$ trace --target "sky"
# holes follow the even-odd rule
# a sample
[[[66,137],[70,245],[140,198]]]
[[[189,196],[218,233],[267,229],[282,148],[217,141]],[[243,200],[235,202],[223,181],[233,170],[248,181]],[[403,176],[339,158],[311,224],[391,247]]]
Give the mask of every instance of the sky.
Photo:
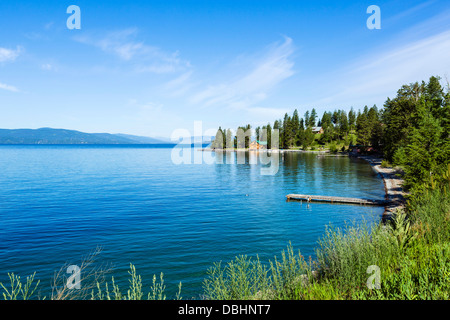
[[[169,137],[177,129],[194,130],[194,121],[202,121],[202,129],[231,128],[250,124],[254,127],[272,122],[297,109],[301,117],[308,110],[315,108],[320,117],[324,111],[359,109],[376,104],[378,108],[404,84],[425,80],[434,75],[450,78],[450,2],[446,0],[414,1],[298,1],[277,0],[143,1],[67,1],[61,0],[21,1],[1,0],[0,8],[0,128],[61,128],[90,132],[124,133],[155,137]],[[369,29],[366,22],[371,16],[366,9],[371,5],[379,6],[381,14],[381,29]],[[72,15],[66,10],[71,4],[80,7],[80,29],[69,29],[66,22]]]

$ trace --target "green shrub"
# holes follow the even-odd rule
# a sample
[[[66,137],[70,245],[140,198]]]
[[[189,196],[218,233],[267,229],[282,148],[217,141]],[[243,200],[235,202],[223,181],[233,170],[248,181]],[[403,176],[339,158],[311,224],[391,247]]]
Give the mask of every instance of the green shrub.
[[[337,146],[335,142],[331,143],[329,147],[330,151],[330,152],[335,153],[339,150],[338,149]]]
[[[392,166],[388,160],[383,159],[381,163],[381,167],[384,168],[391,168]]]

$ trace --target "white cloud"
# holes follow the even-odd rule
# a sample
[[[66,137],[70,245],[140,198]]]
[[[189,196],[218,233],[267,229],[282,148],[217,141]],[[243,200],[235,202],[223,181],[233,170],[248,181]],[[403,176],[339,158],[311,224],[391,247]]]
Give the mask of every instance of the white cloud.
[[[73,38],[79,42],[95,46],[110,54],[114,54],[122,60],[126,62],[133,61],[135,72],[147,72],[160,74],[165,73],[170,73],[182,70],[190,66],[189,62],[180,58],[178,52],[168,53],[157,47],[148,45],[141,41],[136,41],[138,30],[133,28],[109,33],[105,36],[99,39],[94,39],[88,36],[81,36]]]
[[[55,67],[51,64],[49,63],[45,63],[41,65],[41,69],[46,71],[50,71],[55,70]]]
[[[185,94],[196,85],[191,80],[193,72],[194,71],[190,70],[182,74],[176,78],[168,82],[162,86],[162,89],[166,92],[171,96],[179,96]]]
[[[14,86],[1,83],[0,84],[0,89],[1,89],[13,92],[19,92],[18,88],[17,88]]]
[[[22,52],[23,48],[18,46],[15,50],[11,49],[4,48],[0,47],[0,62],[14,61],[19,55]]]
[[[236,73],[241,75],[231,80],[225,80],[221,83],[209,86],[198,91],[189,98],[190,103],[207,107],[212,106],[230,107],[240,109],[246,108],[266,99],[273,88],[294,74],[293,67],[292,55],[294,51],[291,38],[286,37],[284,42],[271,45],[262,57],[253,62],[252,68],[243,74],[241,70],[236,70]]]
[[[44,29],[47,30],[49,30],[53,27],[54,23],[52,20],[51,22],[49,22],[44,25]]]
[[[450,73],[450,61],[449,57],[450,47],[450,30],[419,39],[383,50],[374,50],[373,54],[366,56],[343,68],[322,77],[320,87],[327,87],[328,96],[323,96],[323,91],[317,91],[312,99],[304,104],[319,106],[348,107],[352,106],[359,107],[375,104],[381,107],[388,97],[393,97],[402,85],[422,80],[427,81],[431,75],[445,76]]]
[[[148,115],[154,113],[159,113],[163,111],[163,104],[155,102],[141,103],[136,99],[129,99],[127,106],[129,107],[136,108],[141,115],[143,114]]]

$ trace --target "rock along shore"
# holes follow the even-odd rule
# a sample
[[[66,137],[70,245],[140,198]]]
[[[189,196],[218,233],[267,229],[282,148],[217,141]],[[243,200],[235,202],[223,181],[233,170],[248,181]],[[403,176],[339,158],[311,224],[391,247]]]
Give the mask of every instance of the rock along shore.
[[[384,182],[386,195],[386,200],[390,200],[390,204],[387,206],[383,215],[383,219],[390,219],[397,209],[403,208],[405,203],[405,193],[402,186],[404,182],[402,178],[398,176],[399,171],[393,168],[385,168],[381,166],[382,158],[374,156],[357,155],[356,157],[362,159],[366,161],[372,166],[373,170],[379,174],[382,178]]]

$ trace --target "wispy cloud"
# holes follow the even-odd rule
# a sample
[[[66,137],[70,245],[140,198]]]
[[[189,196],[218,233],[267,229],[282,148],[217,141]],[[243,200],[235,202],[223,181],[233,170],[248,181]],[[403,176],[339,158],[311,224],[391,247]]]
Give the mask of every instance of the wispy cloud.
[[[49,63],[45,63],[41,65],[41,69],[45,71],[56,71],[56,67],[53,65]]]
[[[179,96],[183,95],[189,92],[192,88],[196,86],[196,85],[197,84],[192,81],[193,70],[189,70],[172,80],[168,82],[162,86],[164,91],[168,93],[171,97]]]
[[[104,51],[109,53],[113,53],[122,59],[127,61],[131,59],[135,56],[149,50],[153,50],[154,49],[148,46],[146,48],[142,42],[135,42],[130,40],[130,37],[135,35],[138,31],[135,29],[127,29],[121,31],[109,33],[106,37],[104,37],[94,44],[99,47]],[[90,43],[89,39],[86,43]]]
[[[145,114],[158,113],[163,111],[163,104],[155,102],[140,103],[137,99],[129,99],[128,103],[127,104],[128,107],[136,108],[139,112]]]
[[[23,50],[23,48],[19,46],[18,45],[16,49],[9,49],[0,47],[0,62],[4,62],[13,61],[18,57]]]
[[[50,22],[49,22],[44,25],[44,29],[46,30],[50,30],[54,25],[54,22],[52,21]]]
[[[411,16],[432,5],[437,1],[435,0],[429,0],[425,2],[423,2],[415,6],[413,6],[393,16],[383,19],[383,25],[386,26],[402,21],[404,19],[410,18]]]
[[[190,66],[189,62],[180,58],[179,52],[168,53],[157,47],[148,45],[143,41],[137,41],[138,29],[131,28],[109,33],[104,37],[81,36],[73,38],[79,42],[95,46],[107,53],[115,55],[123,61],[128,62],[133,61],[136,72],[165,73],[170,73],[182,70]]]
[[[361,107],[367,104],[373,104],[382,105],[388,97],[393,97],[402,85],[412,82],[426,80],[433,75],[445,76],[450,73],[450,61],[449,57],[450,47],[450,30],[429,34],[420,38],[406,40],[399,38],[388,47],[373,49],[374,53],[365,56],[341,68],[335,70],[321,77],[322,87],[328,87],[327,95],[323,95],[323,91],[317,90],[309,96],[311,100],[306,102],[310,105],[321,106],[348,107],[352,106]],[[435,23],[430,20],[429,24],[421,24],[424,28],[428,26],[432,30],[431,26]],[[311,91],[316,90],[311,87]]]
[[[267,48],[260,58],[256,58],[251,67],[244,73],[240,70],[236,70],[237,75],[232,79],[225,79],[217,84],[208,86],[197,91],[189,98],[189,102],[196,105],[200,105],[204,107],[217,106],[244,109],[254,105],[259,102],[267,98],[271,90],[283,81],[294,74],[293,68],[294,64],[292,57],[294,50],[291,38],[285,37],[284,42],[280,43],[276,43]]]
[[[0,83],[0,89],[1,89],[13,92],[19,92],[19,89],[14,86],[2,83]]]

